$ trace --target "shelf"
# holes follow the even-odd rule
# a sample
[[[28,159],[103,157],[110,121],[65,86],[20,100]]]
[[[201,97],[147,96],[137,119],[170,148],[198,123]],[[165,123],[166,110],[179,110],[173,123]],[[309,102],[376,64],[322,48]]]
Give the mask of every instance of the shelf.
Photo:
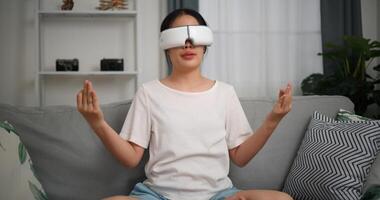
[[[136,71],[97,71],[90,72],[74,71],[58,71],[60,72],[54,71],[41,71],[43,72],[39,72],[39,75],[47,76],[66,75],[70,76],[74,75],[77,76],[96,75],[136,75],[139,73]]]
[[[36,0],[35,21],[37,46],[36,53],[37,57],[36,68],[36,90],[40,106],[55,104],[66,104],[72,101],[72,97],[76,89],[83,79],[91,79],[99,86],[100,94],[103,94],[103,98],[107,97],[109,101],[114,101],[128,98],[137,91],[139,84],[139,80],[141,57],[140,53],[141,40],[140,36],[142,31],[139,11],[138,0],[128,0],[128,9],[122,10],[97,10],[95,1],[81,1],[75,6],[73,10],[61,10],[58,1],[44,0]],[[101,71],[99,64],[100,58],[123,58],[125,63],[124,71]],[[57,58],[78,58],[81,64],[80,71],[56,71],[55,64]],[[108,89],[112,86],[112,90]]]
[[[92,10],[85,11],[65,10],[62,11],[60,10],[49,11],[45,10],[44,12],[43,10],[38,12],[40,14],[38,15],[49,16],[58,16],[62,15],[67,16],[87,16],[91,17],[104,16],[136,16],[137,14],[137,12],[133,10],[116,10],[112,11]]]

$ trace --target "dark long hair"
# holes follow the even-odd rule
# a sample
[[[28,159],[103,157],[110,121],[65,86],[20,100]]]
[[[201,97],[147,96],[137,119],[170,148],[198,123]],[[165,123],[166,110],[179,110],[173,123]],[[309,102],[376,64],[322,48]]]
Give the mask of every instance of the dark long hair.
[[[185,15],[189,15],[193,17],[198,21],[199,25],[203,25],[207,26],[207,24],[203,17],[196,11],[191,9],[181,8],[182,9],[177,9],[168,14],[163,21],[162,21],[160,30],[161,32],[167,29],[171,28],[172,23],[179,17]]]

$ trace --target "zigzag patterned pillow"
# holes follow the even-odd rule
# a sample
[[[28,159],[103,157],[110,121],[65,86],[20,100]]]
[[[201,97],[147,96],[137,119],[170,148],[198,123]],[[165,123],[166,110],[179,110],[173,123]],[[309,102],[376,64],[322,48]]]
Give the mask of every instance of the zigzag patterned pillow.
[[[359,200],[362,194],[362,188],[371,166],[376,156],[380,149],[380,121],[349,121],[339,122],[317,112],[314,112],[307,131],[302,142],[284,185],[283,191],[288,193],[296,200],[304,199],[311,200],[315,199],[322,200]]]

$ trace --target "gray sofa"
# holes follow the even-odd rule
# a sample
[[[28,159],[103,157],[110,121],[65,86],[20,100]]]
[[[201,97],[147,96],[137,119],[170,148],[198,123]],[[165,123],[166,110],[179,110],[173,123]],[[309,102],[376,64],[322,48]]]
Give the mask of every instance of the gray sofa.
[[[84,119],[73,106],[49,106],[41,108],[35,107],[19,107],[2,104],[0,108],[0,120],[6,120],[13,124],[29,152],[35,167],[35,171],[49,198],[58,200],[65,199],[91,200],[114,195],[127,194],[137,182],[144,180],[144,164],[147,159],[147,154],[137,168],[131,169],[126,169],[113,158],[87,124]],[[333,118],[340,107],[353,112],[353,104],[348,98],[340,96],[295,96],[292,110],[282,121],[265,146],[247,166],[240,168],[231,164],[230,176],[236,187],[243,189],[260,188],[281,190],[291,165],[296,154],[312,114],[316,110]],[[257,128],[262,122],[266,115],[272,108],[274,100],[268,99],[241,99],[242,106],[253,129]],[[131,102],[131,100],[102,105],[106,120],[116,131],[120,131]],[[366,186],[373,184],[380,184],[380,156],[378,156],[371,170]]]

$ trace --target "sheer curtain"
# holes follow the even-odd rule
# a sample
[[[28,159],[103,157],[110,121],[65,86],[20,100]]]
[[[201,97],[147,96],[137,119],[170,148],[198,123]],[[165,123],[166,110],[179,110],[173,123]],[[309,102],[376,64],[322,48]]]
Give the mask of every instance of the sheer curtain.
[[[321,51],[320,0],[240,0],[236,1],[224,0],[199,0],[199,11],[208,23],[214,34],[214,44],[209,48],[202,66],[202,71],[208,78],[224,81],[233,85],[240,97],[277,97],[279,88],[283,87],[289,82],[294,86],[294,95],[301,95],[300,85],[303,79],[312,73],[321,73],[323,69],[321,56],[316,55]]]

